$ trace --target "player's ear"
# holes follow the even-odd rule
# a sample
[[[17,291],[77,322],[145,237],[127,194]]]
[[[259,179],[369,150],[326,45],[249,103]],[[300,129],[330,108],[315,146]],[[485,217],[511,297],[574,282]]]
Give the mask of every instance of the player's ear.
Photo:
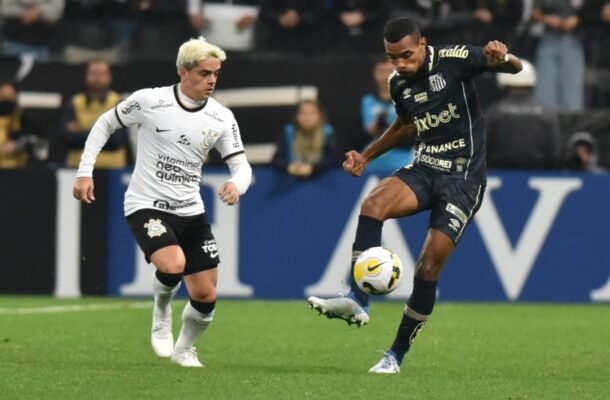
[[[421,36],[419,41],[419,45],[426,47],[425,46],[427,45],[427,41],[426,37],[422,36]]]

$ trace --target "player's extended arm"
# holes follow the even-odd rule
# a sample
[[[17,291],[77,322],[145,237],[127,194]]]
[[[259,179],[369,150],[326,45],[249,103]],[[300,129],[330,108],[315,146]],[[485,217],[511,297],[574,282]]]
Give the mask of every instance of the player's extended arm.
[[[516,56],[509,54],[506,45],[498,40],[488,42],[484,49],[484,53],[487,60],[487,65],[491,70],[495,72],[510,73],[515,74],[522,70],[522,63]]]
[[[405,117],[398,116],[395,120],[382,135],[373,142],[361,153],[352,150],[345,154],[346,159],[343,163],[344,170],[354,176],[360,176],[368,163],[391,149],[405,142],[412,135],[417,132],[417,128],[412,120]]]
[[[412,119],[405,117],[397,116],[393,123],[387,128],[383,134],[364,150],[362,154],[368,163],[391,149],[403,143],[409,139],[409,137],[415,133],[417,129]]]
[[[92,128],[88,136],[80,163],[73,189],[73,196],[77,199],[85,202],[89,204],[95,199],[93,193],[94,185],[92,176],[95,162],[99,153],[113,132],[121,126],[114,114],[114,109],[111,109],[100,116]]]
[[[92,174],[97,156],[114,131],[122,127],[115,115],[115,108],[107,111],[98,118],[92,128],[87,138],[77,173],[77,177],[86,176],[92,176]]]

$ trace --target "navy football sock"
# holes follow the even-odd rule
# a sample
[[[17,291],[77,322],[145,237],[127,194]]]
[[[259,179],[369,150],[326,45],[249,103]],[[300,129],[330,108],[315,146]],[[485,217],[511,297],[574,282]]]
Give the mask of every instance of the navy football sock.
[[[355,240],[352,247],[352,255],[350,281],[350,287],[351,291],[350,296],[360,303],[368,312],[369,295],[358,287],[353,278],[353,268],[357,257],[360,253],[369,248],[381,245],[381,238],[383,223],[384,222],[368,216],[360,215],[359,217],[357,230]]]
[[[436,290],[437,282],[423,280],[418,278],[414,278],[414,285],[412,294],[408,302],[397,331],[395,339],[390,349],[396,356],[397,361],[401,363],[419,331],[425,324],[429,316],[432,312],[436,298]]]

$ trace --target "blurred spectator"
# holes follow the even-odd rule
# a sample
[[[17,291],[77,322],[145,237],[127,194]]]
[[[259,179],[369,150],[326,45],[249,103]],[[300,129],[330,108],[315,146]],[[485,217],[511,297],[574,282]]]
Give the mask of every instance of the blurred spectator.
[[[535,0],[532,15],[533,20],[543,25],[544,31],[541,36],[536,51],[536,65],[539,75],[535,93],[537,98],[550,107],[573,111],[582,111],[584,104],[584,88],[585,58],[582,40],[581,22],[578,13],[583,1],[561,0]]]
[[[475,12],[478,2],[474,2],[466,0],[387,0],[390,7],[392,16],[402,16],[415,19],[421,23],[420,25],[425,37],[431,42],[443,43],[447,44],[463,42],[465,41],[473,42],[473,30],[476,30],[478,26]],[[484,19],[485,15],[478,15],[478,19]]]
[[[562,153],[562,138],[559,127],[559,120],[556,112],[539,102],[533,95],[532,90],[536,83],[536,71],[531,63],[522,59],[523,70],[514,75],[501,73],[497,74],[497,83],[507,91],[506,96],[490,107],[486,112],[485,116],[487,136],[487,158],[488,166],[492,168],[543,169],[560,168]]]
[[[260,5],[257,23],[257,42],[262,48],[274,51],[300,52],[306,54],[311,54],[319,50],[320,45],[322,22],[324,14],[325,0],[262,0]]]
[[[610,0],[586,0],[582,8],[580,14],[582,23],[586,28],[586,38],[584,42],[587,46],[586,50],[587,58],[586,80],[587,86],[586,95],[587,93],[586,103],[588,107],[606,107],[610,106],[610,51],[607,50],[610,48]]]
[[[588,66],[599,67],[610,67],[610,54],[607,49],[610,44],[610,0],[586,0],[580,10],[579,15],[581,20],[581,24],[586,27],[586,40],[585,42],[588,46],[587,50],[589,54],[588,62]]]
[[[1,0],[0,5],[0,19],[3,19],[2,34],[3,41],[2,46],[2,54],[19,56],[25,53],[31,53],[39,60],[46,61],[50,59],[52,48],[56,45],[55,40],[57,39],[56,24],[60,19],[64,10],[65,0]]]
[[[596,138],[588,132],[582,131],[573,134],[569,139],[567,145],[567,149],[565,163],[565,167],[570,170],[585,171],[596,173],[605,172],[605,169],[598,164],[598,151]]]
[[[61,138],[67,150],[66,166],[74,168],[78,167],[86,140],[91,128],[100,115],[117,105],[121,99],[121,95],[114,91],[110,90],[112,79],[110,67],[106,61],[95,60],[88,63],[85,79],[86,92],[75,94],[63,108],[61,122]],[[124,168],[127,164],[128,154],[127,135],[125,130],[120,130],[111,136],[104,149],[97,158],[96,167],[101,168]]]
[[[76,63],[88,62],[93,59],[103,59],[112,63],[121,60],[122,46],[126,40],[117,20],[121,14],[128,14],[127,2],[119,0],[66,0],[66,9],[60,24],[64,49],[64,56],[66,61]]]
[[[432,25],[434,20],[434,11],[433,2],[429,0],[386,0],[389,10],[389,18],[400,17],[406,17],[417,21],[420,24],[421,31],[428,32]]]
[[[49,144],[47,140],[40,137],[32,125],[25,119],[21,109],[18,105],[18,85],[10,81],[0,82],[0,168],[16,168],[28,166],[42,165],[46,163],[49,155]]]
[[[234,51],[247,51],[252,49],[254,45],[254,27],[258,12],[258,0],[219,0],[215,1],[203,0],[188,0],[188,13],[191,25],[195,32],[205,37],[208,41],[216,44],[225,50]]]
[[[137,24],[132,39],[132,54],[133,58],[158,59],[171,59],[175,58],[176,49],[188,38],[196,35],[189,22],[186,0],[134,0],[135,4]]]
[[[18,108],[17,103],[17,96],[18,92],[15,84],[8,82],[0,83],[0,168],[15,168],[25,166],[27,161],[27,155],[24,144],[23,137],[21,137],[21,112]]]
[[[524,7],[523,0],[478,0],[477,5],[474,11],[473,15],[477,23],[476,29],[478,30],[476,43],[480,44],[484,44],[491,38],[502,41],[514,52],[514,38],[516,34],[517,28],[521,21]]]
[[[315,100],[303,100],[298,105],[294,123],[285,125],[283,134],[278,138],[276,151],[273,158],[273,165],[281,171],[300,178],[308,178],[316,176],[328,169],[339,165],[337,154],[333,128],[327,121],[326,113],[321,103]]]
[[[372,71],[375,84],[375,92],[364,95],[361,101],[361,124],[363,132],[365,132],[367,144],[381,135],[393,122],[396,118],[396,111],[390,94],[388,80],[390,75],[394,70],[393,66],[385,56],[375,62]],[[403,147],[399,147],[392,149],[374,160],[367,167],[367,171],[382,172],[390,172],[406,165],[410,163],[413,156],[411,147],[413,143],[406,143]]]
[[[350,52],[366,52],[371,53],[383,49],[382,28],[385,21],[389,14],[389,7],[384,1],[374,0],[333,0],[331,4],[331,10],[332,18],[330,26],[330,40],[338,46],[338,49]]]

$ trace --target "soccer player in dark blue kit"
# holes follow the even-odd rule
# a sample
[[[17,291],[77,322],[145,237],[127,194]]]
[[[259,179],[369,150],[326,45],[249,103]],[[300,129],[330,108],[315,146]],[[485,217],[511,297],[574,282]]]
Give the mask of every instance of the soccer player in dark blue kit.
[[[368,248],[381,245],[382,225],[386,219],[404,217],[426,210],[431,211],[427,236],[416,264],[412,295],[407,302],[394,342],[379,362],[368,371],[375,373],[398,373],[404,356],[418,333],[430,316],[436,299],[436,287],[444,266],[467,226],[481,205],[486,183],[485,160],[485,131],[483,118],[473,78],[484,71],[516,73],[523,69],[520,60],[507,52],[507,47],[499,41],[491,41],[483,47],[464,45],[430,46],[422,35],[417,22],[406,18],[397,18],[389,21],[384,28],[384,44],[386,53],[395,68],[389,79],[391,95],[396,107],[397,117],[391,126],[364,152],[349,151],[343,164],[344,170],[354,176],[361,176],[368,162],[415,135],[416,153],[412,164],[400,169],[377,185],[362,202],[352,256],[352,267],[358,255]],[[339,318],[360,326],[369,323],[368,295],[358,288],[352,277],[350,294],[336,298],[324,299],[313,297],[307,298],[310,306],[331,318]]]

